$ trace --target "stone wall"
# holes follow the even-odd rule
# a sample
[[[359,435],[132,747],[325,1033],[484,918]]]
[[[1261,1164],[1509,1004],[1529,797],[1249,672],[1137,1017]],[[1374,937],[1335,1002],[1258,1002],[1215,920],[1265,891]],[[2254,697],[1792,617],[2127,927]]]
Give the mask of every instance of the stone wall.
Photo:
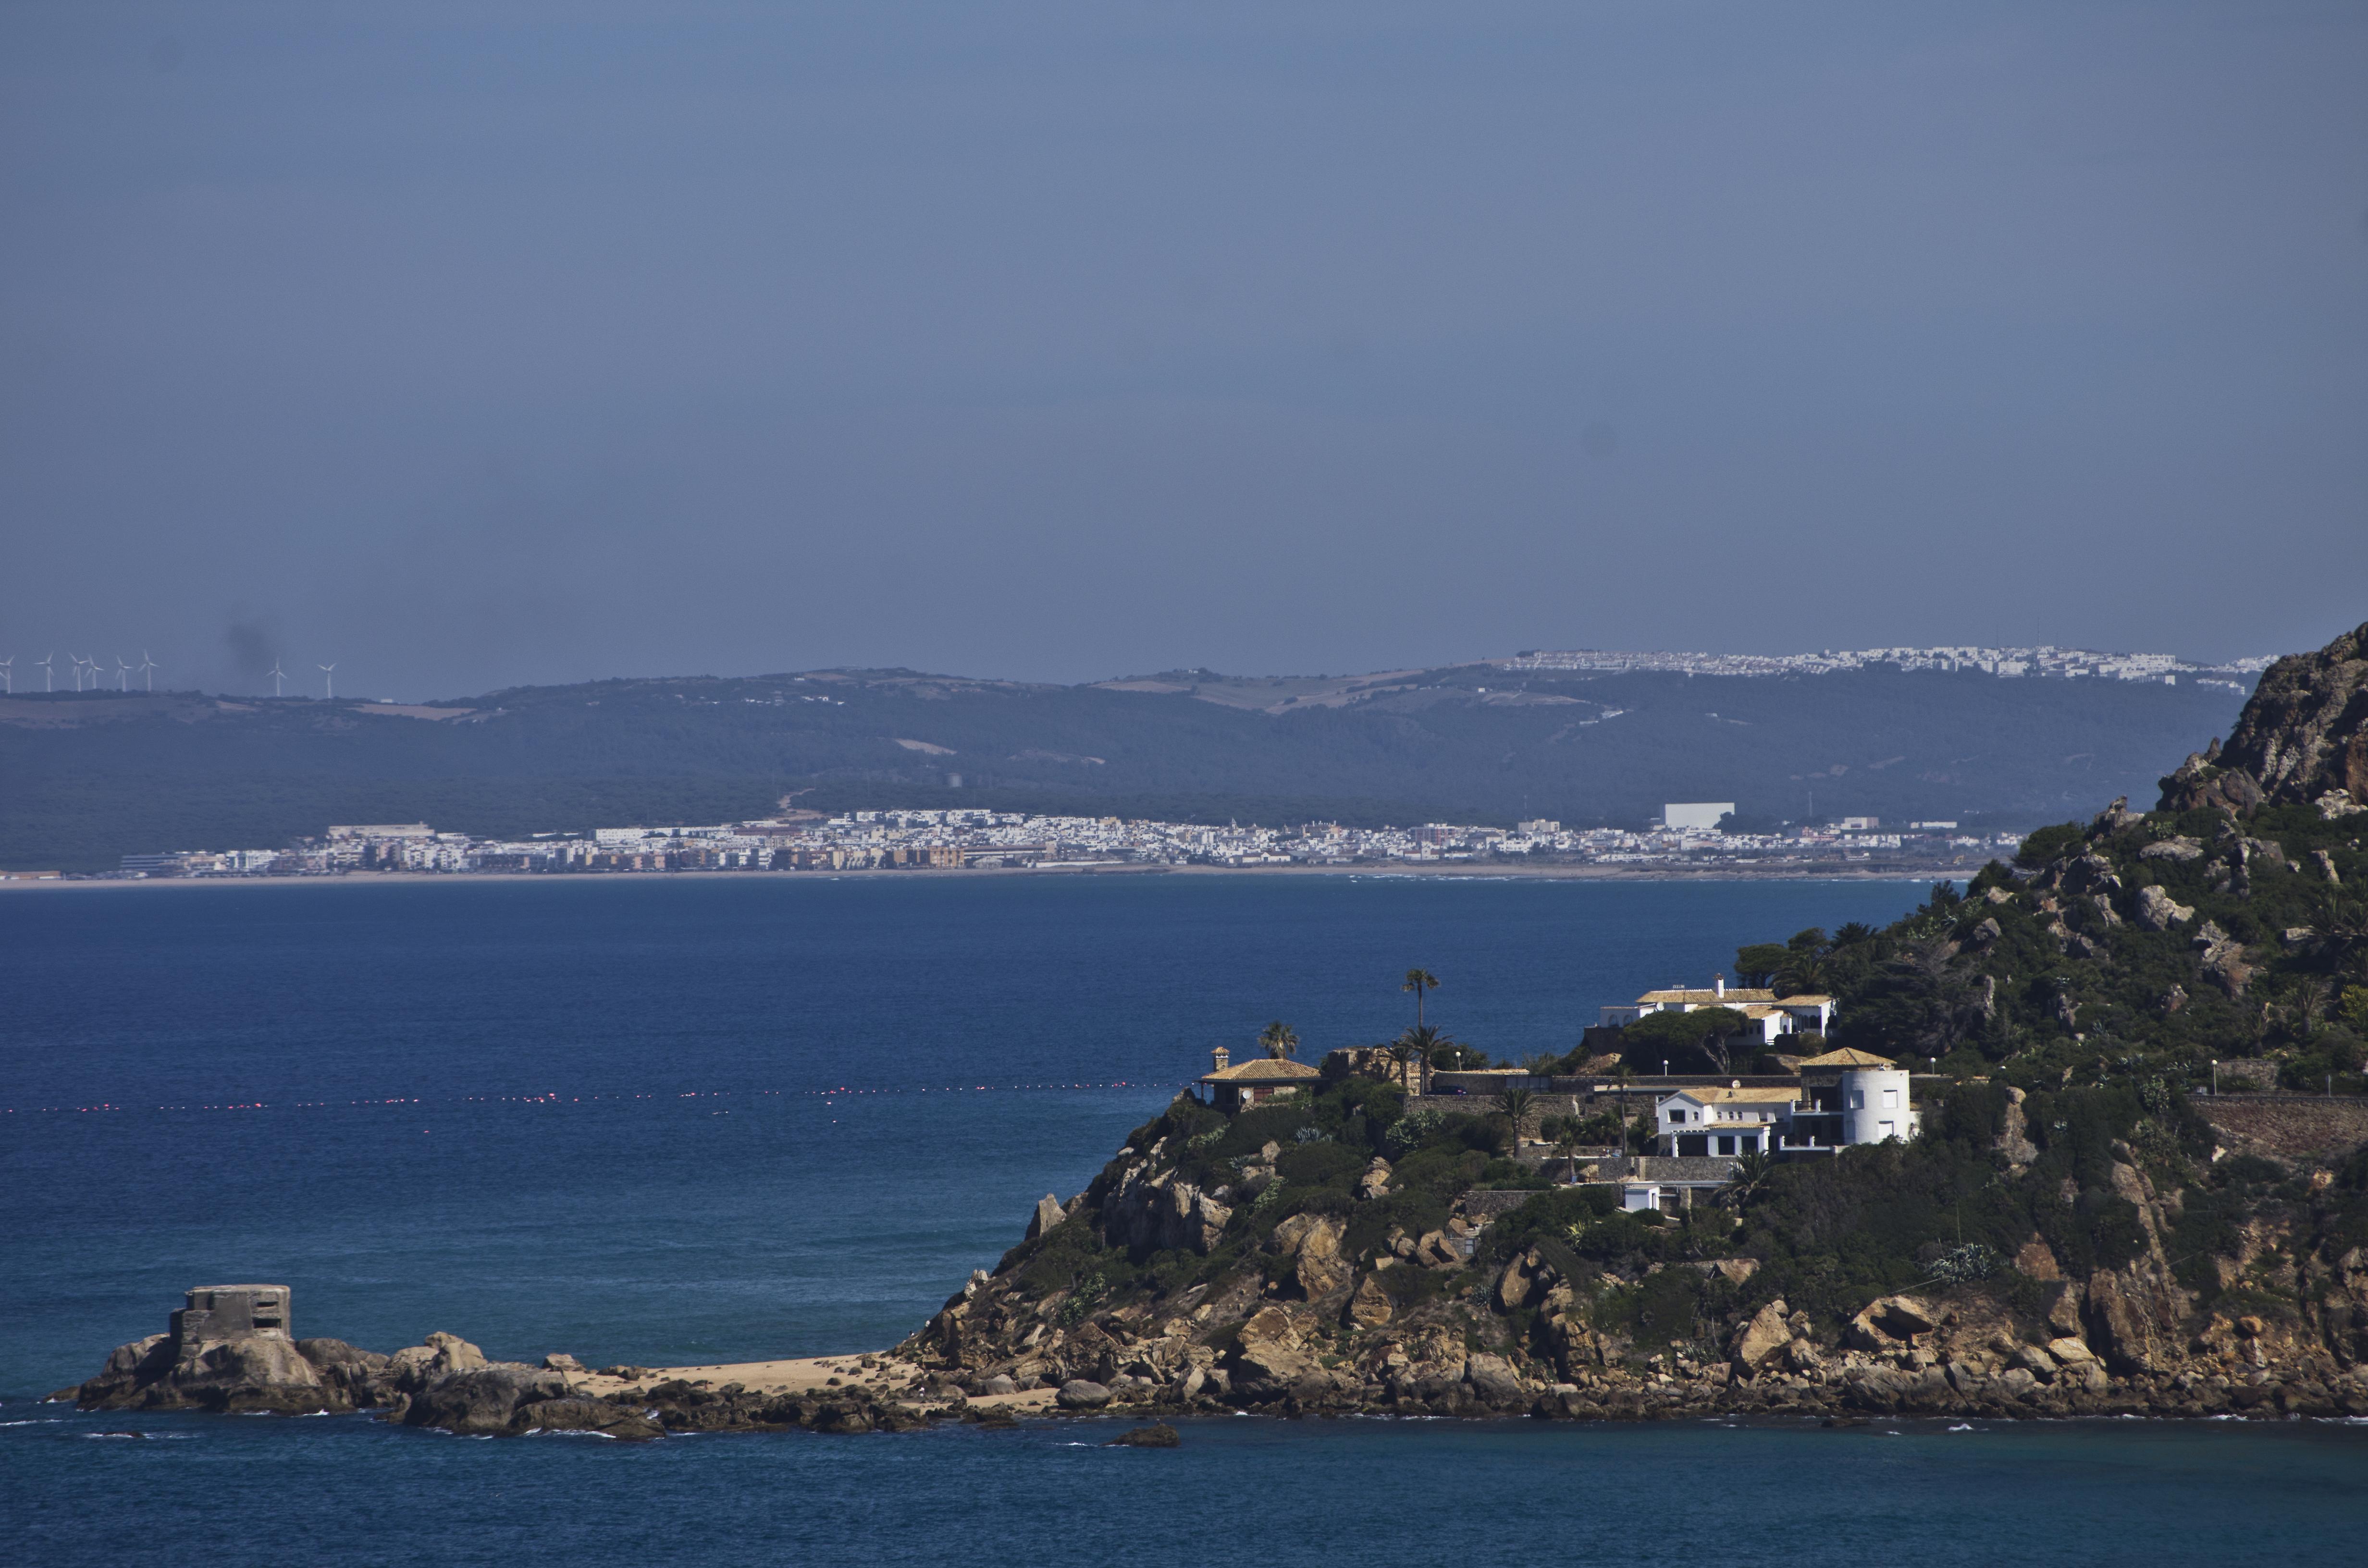
[[[2368,1098],[2271,1095],[2199,1096],[2194,1102],[2231,1153],[2261,1154],[2287,1160],[2333,1160],[2368,1141]]]

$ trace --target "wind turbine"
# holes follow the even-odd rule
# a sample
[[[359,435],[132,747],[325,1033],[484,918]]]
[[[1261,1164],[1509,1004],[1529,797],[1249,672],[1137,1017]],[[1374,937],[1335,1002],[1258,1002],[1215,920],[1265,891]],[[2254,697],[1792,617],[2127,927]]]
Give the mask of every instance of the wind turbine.
[[[333,663],[317,666],[324,673],[324,699],[334,700],[334,671],[336,665]]]
[[[84,688],[83,674],[85,662],[82,655],[70,655],[74,666],[76,693],[81,693]]]
[[[142,665],[137,667],[142,673],[146,690],[153,695],[153,678],[154,671],[161,666],[154,665],[150,657],[148,650],[142,649]]]
[[[6,694],[13,696],[13,655],[6,660],[0,660],[0,678],[5,678]]]
[[[52,652],[37,662],[45,671],[45,693],[53,692],[53,665],[54,653]]]
[[[131,668],[119,653],[117,660],[119,670],[119,692],[128,692],[128,676]]]
[[[281,684],[286,677],[279,658],[275,657],[274,668],[269,673],[275,683],[275,699],[282,695]]]

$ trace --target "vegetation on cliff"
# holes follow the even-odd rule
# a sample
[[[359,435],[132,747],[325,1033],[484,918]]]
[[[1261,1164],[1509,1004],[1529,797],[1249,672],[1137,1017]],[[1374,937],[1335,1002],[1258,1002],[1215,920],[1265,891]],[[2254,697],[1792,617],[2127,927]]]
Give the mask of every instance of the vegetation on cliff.
[[[2248,709],[2247,756],[2280,759],[2267,785],[2240,761],[2190,759],[2153,813],[2115,803],[2092,822],[2045,829],[1962,891],[1944,885],[1900,922],[1746,948],[1740,970],[1840,999],[1834,1039],[1924,1068],[1925,1137],[1808,1162],[1746,1165],[1718,1201],[1676,1215],[1618,1212],[1612,1186],[1547,1187],[1532,1165],[1508,1157],[1520,1109],[1409,1113],[1396,1086],[1356,1077],[1229,1119],[1181,1096],[1068,1205],[1042,1204],[1030,1237],[956,1298],[901,1353],[980,1388],[1079,1381],[1149,1403],[1595,1414],[1719,1408],[2368,1411],[2368,1150],[2327,1158],[2248,1152],[2213,1082],[2361,1093],[2368,1008],[2362,816],[2338,780],[2358,757],[2362,634],[2270,674],[2263,691],[2309,735],[2285,734]],[[1488,1194],[1544,1187],[1508,1210]]]

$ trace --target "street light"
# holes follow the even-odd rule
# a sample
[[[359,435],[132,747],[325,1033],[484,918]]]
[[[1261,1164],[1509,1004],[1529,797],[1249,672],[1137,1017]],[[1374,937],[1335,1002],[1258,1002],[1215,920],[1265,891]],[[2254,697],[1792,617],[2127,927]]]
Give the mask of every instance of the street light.
[[[2211,1059],[2212,1093],[2216,1098],[2217,1093],[2217,1069],[2218,1063],[2216,1059]]]

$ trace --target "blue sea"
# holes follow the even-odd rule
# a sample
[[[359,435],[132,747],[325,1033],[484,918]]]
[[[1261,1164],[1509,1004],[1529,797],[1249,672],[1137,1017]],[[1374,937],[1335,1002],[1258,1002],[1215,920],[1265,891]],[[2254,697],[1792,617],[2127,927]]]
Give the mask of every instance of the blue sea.
[[[1270,1018],[1292,1024],[1307,1054],[1389,1037],[1412,1018],[1397,978],[1417,962],[1441,976],[1430,1019],[1501,1058],[1569,1049],[1600,1004],[1730,967],[1738,943],[1902,913],[1922,888],[1882,883],[1631,884],[1397,878],[681,878],[24,889],[0,894],[0,1562],[859,1562],[1103,1563],[1146,1556],[1284,1565],[1338,1560],[1688,1563],[1741,1556],[1797,1562],[2116,1562],[2353,1561],[2368,1528],[2368,1430],[2325,1423],[1609,1426],[1235,1418],[1189,1423],[1178,1451],[1104,1449],[1115,1426],[1066,1423],[868,1437],[700,1437],[632,1448],[577,1437],[472,1442],[351,1419],[79,1415],[39,1396],[90,1374],[113,1345],[156,1331],[190,1284],[259,1279],[291,1285],[297,1330],[388,1350],[446,1328],[501,1357],[666,1365],[845,1351],[893,1343],[1017,1239],[1037,1197],[1071,1194],[1223,1044],[1243,1051]]]

